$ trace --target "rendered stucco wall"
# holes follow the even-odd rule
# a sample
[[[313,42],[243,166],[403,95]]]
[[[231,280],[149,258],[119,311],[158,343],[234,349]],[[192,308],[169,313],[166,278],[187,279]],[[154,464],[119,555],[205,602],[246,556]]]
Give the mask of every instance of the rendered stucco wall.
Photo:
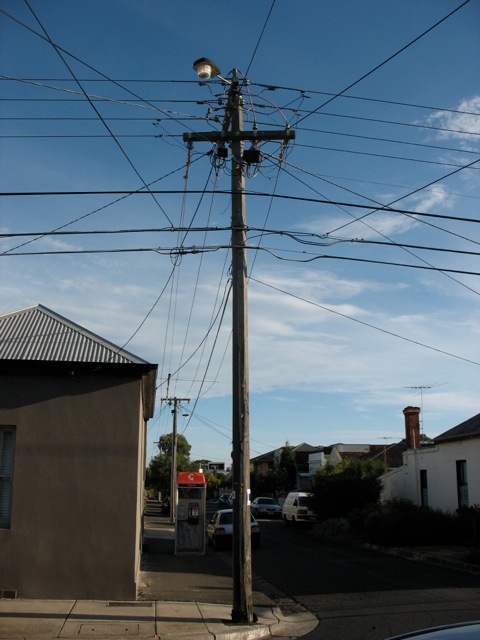
[[[20,598],[102,599],[135,599],[137,572],[139,562],[141,497],[139,464],[143,454],[144,426],[141,416],[141,384],[139,380],[102,375],[70,376],[34,376],[17,375],[3,377],[0,387],[0,424],[15,425],[16,432],[11,529],[0,531],[0,588],[15,589]]]
[[[404,465],[388,473],[383,476],[383,485],[382,500],[386,501],[395,498],[406,498],[417,504],[421,504],[420,487],[420,471],[424,469],[427,473],[428,491],[428,506],[434,509],[438,509],[447,512],[455,512],[458,507],[456,464],[457,460],[466,460],[468,488],[469,506],[480,504],[480,438],[473,438],[441,444],[427,449],[408,450],[404,454]]]

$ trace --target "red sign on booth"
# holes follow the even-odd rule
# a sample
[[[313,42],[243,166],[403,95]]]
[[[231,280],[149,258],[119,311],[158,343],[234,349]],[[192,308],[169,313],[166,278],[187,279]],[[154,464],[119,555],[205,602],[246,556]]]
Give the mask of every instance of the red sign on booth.
[[[185,472],[179,472],[177,478],[177,485],[206,485],[205,475],[201,472],[193,472],[187,471]]]

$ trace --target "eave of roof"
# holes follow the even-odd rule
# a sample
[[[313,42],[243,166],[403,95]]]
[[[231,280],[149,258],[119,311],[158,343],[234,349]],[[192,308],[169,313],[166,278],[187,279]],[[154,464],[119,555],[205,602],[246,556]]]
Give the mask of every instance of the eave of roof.
[[[445,442],[470,438],[480,437],[480,413],[479,413],[436,437],[434,439],[435,444]]]

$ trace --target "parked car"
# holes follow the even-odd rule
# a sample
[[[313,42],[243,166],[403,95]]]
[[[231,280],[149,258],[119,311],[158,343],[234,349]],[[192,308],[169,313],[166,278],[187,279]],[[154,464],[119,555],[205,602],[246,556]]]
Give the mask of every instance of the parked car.
[[[225,508],[231,507],[230,498],[230,493],[224,493],[219,496],[218,504],[220,509]]]
[[[290,492],[286,498],[282,508],[282,515],[285,525],[306,522],[313,522],[317,521],[317,515],[308,505],[308,500],[309,494],[304,492]]]
[[[282,509],[278,503],[274,499],[270,497],[256,497],[251,504],[251,513],[257,518],[262,516],[265,517],[281,517],[282,513]]]
[[[438,627],[432,627],[392,637],[388,640],[478,640],[480,637],[480,621],[476,621]]]
[[[224,509],[216,512],[210,521],[207,525],[207,537],[208,543],[213,545],[214,550],[227,547],[231,545],[233,537],[233,509]],[[252,547],[256,548],[260,548],[260,529],[258,524],[253,515],[251,515],[251,537]]]

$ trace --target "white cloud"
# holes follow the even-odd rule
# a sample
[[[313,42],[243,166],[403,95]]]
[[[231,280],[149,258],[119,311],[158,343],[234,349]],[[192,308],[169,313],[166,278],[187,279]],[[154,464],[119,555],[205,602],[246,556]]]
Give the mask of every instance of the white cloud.
[[[455,205],[456,198],[447,192],[445,188],[442,184],[433,185],[433,186],[428,190],[423,190],[419,193],[412,196],[409,200],[414,202],[414,209],[420,212],[429,212],[436,209],[436,211],[450,209]]]
[[[461,101],[455,111],[438,111],[430,116],[427,120],[429,124],[445,130],[436,132],[439,138],[463,141],[465,149],[474,150],[478,150],[480,145],[480,103],[480,96],[474,96],[470,98]]]

